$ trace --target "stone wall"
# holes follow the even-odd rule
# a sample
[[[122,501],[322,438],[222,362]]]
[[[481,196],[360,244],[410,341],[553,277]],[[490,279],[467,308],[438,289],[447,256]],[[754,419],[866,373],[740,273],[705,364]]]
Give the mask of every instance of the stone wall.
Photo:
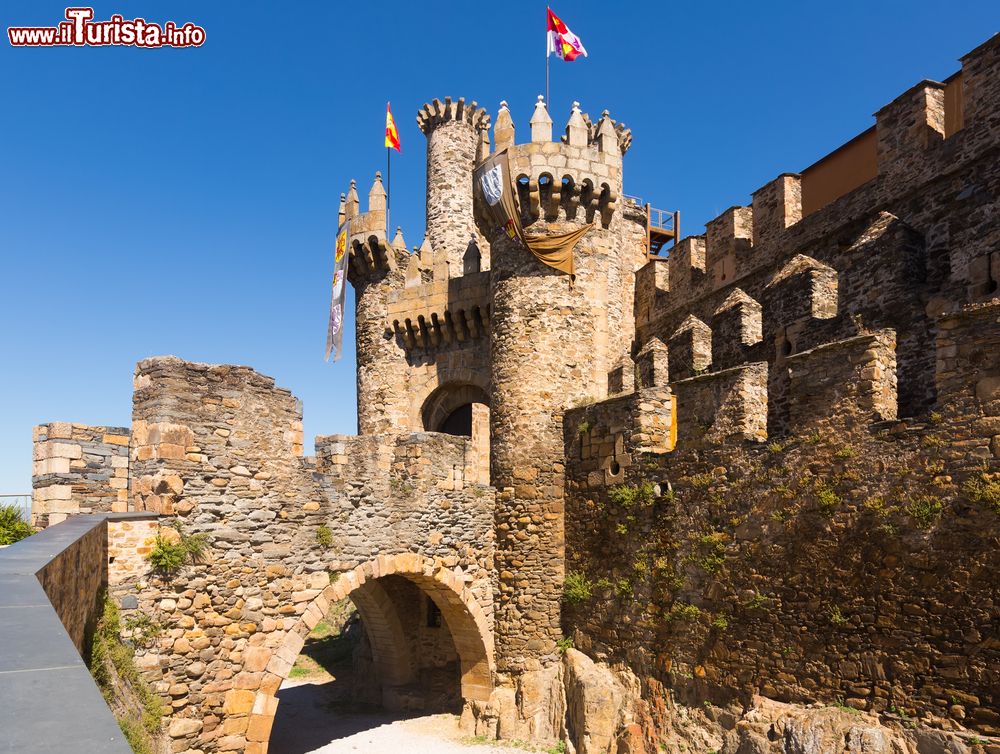
[[[82,653],[85,647],[85,639],[94,628],[100,609],[101,592],[108,582],[106,524],[101,520],[58,553],[36,574],[49,600],[78,651]]]
[[[907,715],[944,730],[965,726],[993,736],[1000,732],[996,695],[1000,650],[991,638],[991,606],[997,599],[995,539],[1000,535],[1000,512],[978,488],[1000,477],[1000,457],[993,451],[994,388],[1000,374],[998,304],[973,306],[939,321],[937,407],[928,423],[884,421],[848,391],[821,389],[813,396],[823,408],[803,417],[802,431],[779,442],[714,445],[679,440],[676,451],[665,455],[636,453],[626,439],[622,451],[631,458],[624,479],[597,484],[591,466],[567,450],[567,569],[590,585],[591,596],[566,608],[563,628],[586,653],[611,663],[624,662],[642,679],[643,693],[651,700],[666,686],[676,700],[692,706],[747,704],[754,693],[797,704],[837,702],[890,716]],[[856,360],[864,352],[877,362],[882,334],[860,338],[847,359],[834,348],[811,368],[837,385],[858,385],[857,377],[839,378],[841,371],[873,369]],[[580,409],[567,416],[566,437],[571,438]],[[621,489],[646,490],[628,497],[612,492],[613,482]]]
[[[129,429],[119,427],[97,427],[65,422],[37,425],[33,432],[34,445],[32,474],[33,502],[32,516],[37,526],[43,527],[63,520],[68,516],[82,513],[124,511],[127,505]]]
[[[4,701],[0,715],[5,747],[18,752],[78,751],[129,752],[130,748],[81,655],[88,654],[90,637],[100,614],[104,586],[115,580],[115,566],[107,556],[109,531],[140,523],[143,517],[123,512],[97,515],[75,515],[0,551],[0,643],[5,649],[0,655],[0,698]],[[125,541],[119,540],[116,546],[120,555],[118,562],[142,557],[137,553],[124,553]]]
[[[115,586],[122,582],[139,580],[147,576],[152,569],[148,558],[154,547],[156,537],[159,531],[158,515],[137,513],[123,518],[112,518],[108,520],[106,532],[109,586]]]
[[[492,488],[473,482],[479,457],[467,438],[434,434],[318,438],[316,459],[301,458],[301,405],[290,393],[249,368],[196,364],[168,357],[142,361],[136,369],[132,453],[134,506],[162,514],[160,534],[173,538],[203,535],[208,545],[205,556],[168,578],[163,573],[119,582],[117,595],[138,594],[137,611],[163,627],[163,635],[140,650],[139,663],[171,711],[169,729],[175,750],[264,752],[277,703],[275,692],[290,670],[306,634],[322,617],[329,601],[351,596],[361,613],[377,656],[387,658],[378,675],[384,704],[408,709],[421,705],[420,668],[452,662],[437,652],[435,664],[415,663],[416,676],[400,676],[391,625],[407,625],[402,607],[381,579],[396,573],[437,604],[458,656],[455,693],[467,699],[488,697],[492,684]],[[150,531],[119,532],[143,547]]]

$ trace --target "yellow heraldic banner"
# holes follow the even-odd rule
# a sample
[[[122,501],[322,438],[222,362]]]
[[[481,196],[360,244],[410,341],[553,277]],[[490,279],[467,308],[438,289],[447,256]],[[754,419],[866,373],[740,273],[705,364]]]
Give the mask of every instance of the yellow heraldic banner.
[[[524,246],[542,263],[570,276],[574,275],[573,249],[578,241],[593,227],[589,224],[568,232],[546,235],[526,235],[521,224],[517,196],[510,173],[507,151],[504,150],[485,159],[476,169],[474,175],[474,189],[486,210],[487,216],[497,232],[502,230],[513,240],[517,240]]]
[[[327,336],[325,360],[329,360],[331,352],[335,349],[334,362],[341,357],[344,314],[346,295],[346,273],[349,256],[348,242],[349,220],[343,223],[337,233],[335,247],[335,260],[332,284],[332,294]]]

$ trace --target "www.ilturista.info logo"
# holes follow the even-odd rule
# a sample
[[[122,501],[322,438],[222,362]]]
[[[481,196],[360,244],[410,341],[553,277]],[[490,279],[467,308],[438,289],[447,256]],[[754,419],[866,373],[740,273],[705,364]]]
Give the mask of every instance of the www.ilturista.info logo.
[[[140,18],[128,20],[118,14],[111,15],[110,20],[95,22],[93,7],[70,7],[65,10],[65,20],[52,27],[8,27],[8,35],[11,46],[133,46],[150,48],[167,47],[195,47],[204,44],[206,34],[203,28],[190,22],[180,25],[170,21],[160,24]]]

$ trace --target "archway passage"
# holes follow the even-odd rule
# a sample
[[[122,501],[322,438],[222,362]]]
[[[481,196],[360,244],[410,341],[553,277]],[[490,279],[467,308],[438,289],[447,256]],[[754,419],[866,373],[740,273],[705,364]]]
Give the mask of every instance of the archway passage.
[[[490,443],[489,430],[490,418],[488,397],[483,389],[475,385],[462,383],[446,383],[433,391],[426,399],[421,410],[421,416],[424,430],[469,437],[476,456],[476,481],[485,484],[489,484],[489,463]]]
[[[308,632],[329,615],[331,606],[349,599],[361,620],[345,627],[354,631],[351,685],[348,696],[350,703],[404,715],[460,711],[464,700],[487,701],[492,690],[492,635],[484,613],[459,574],[446,570],[413,553],[381,557],[343,574],[308,607],[299,624],[274,651],[267,668],[281,677],[283,689],[268,699],[259,699],[250,717],[250,728],[269,731],[278,709],[272,752],[300,752],[313,750],[302,746],[304,734],[311,745],[325,734],[312,722],[305,727],[294,718],[300,705],[329,704],[329,690],[322,691],[324,702],[308,697],[309,688],[285,685]],[[332,738],[348,734],[357,721],[337,722],[336,711],[328,711]],[[281,708],[288,708],[291,718],[282,716]],[[373,718],[373,726],[386,720]]]

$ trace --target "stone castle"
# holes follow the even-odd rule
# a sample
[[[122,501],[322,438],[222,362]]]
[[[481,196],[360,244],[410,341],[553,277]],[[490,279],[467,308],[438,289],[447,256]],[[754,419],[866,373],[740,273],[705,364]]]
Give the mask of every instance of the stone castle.
[[[414,252],[386,229],[386,194],[377,174],[363,212],[354,182],[341,202],[341,219],[351,219],[349,279],[356,292],[359,435],[316,437],[314,457],[303,457],[302,406],[291,393],[248,367],[148,358],[136,366],[132,427],[41,424],[35,433],[34,514],[54,532],[68,515],[131,511],[145,515],[106,520],[106,579],[113,593],[165,626],[162,637],[137,650],[137,661],[170,711],[165,723],[171,752],[266,752],[279,690],[307,636],[333,601],[351,597],[364,623],[371,674],[363,698],[391,709],[430,709],[457,702],[468,731],[484,736],[566,742],[576,752],[1000,752],[1000,128],[1000,36],[962,57],[962,69],[944,82],[922,81],[877,112],[875,125],[800,174],[783,174],[708,224],[706,235],[684,238],[623,192],[623,161],[633,135],[605,111],[595,122],[575,106],[560,139],[540,98],[521,144],[505,102],[493,123],[478,105],[448,98],[423,106],[416,119],[427,140],[426,238]],[[591,225],[574,250],[575,278],[545,267],[506,234],[492,235],[471,187],[474,168],[486,155],[506,149],[525,228],[540,236]],[[209,556],[168,579],[152,573],[144,559],[154,534],[172,521],[210,540]],[[448,699],[428,690],[432,672],[454,679]]]

